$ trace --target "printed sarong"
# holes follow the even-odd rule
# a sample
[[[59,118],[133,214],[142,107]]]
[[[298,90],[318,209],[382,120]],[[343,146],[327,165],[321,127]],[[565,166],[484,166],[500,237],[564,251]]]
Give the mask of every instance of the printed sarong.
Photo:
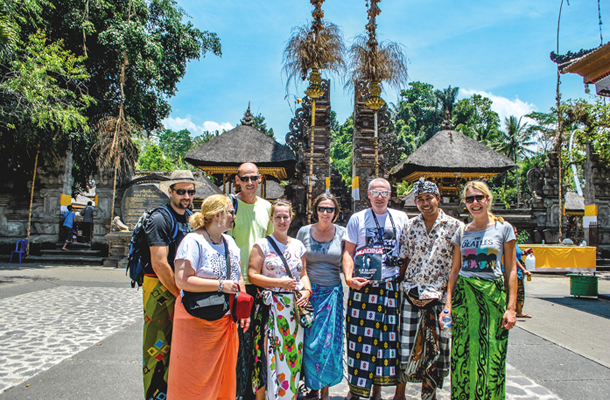
[[[254,359],[253,347],[255,331],[255,315],[256,305],[251,308],[251,324],[249,329],[245,333],[242,328],[238,328],[239,348],[236,371],[237,377],[237,397],[241,397],[245,400],[253,400],[255,396],[252,388]],[[257,286],[248,284],[245,291],[256,299],[258,291]]]
[[[506,296],[502,279],[490,280],[478,278],[467,278],[459,276],[453,293],[452,304],[452,317],[453,321],[452,332],[451,363],[451,389],[452,399],[484,399],[488,400],[505,399],[506,359],[508,339],[508,330],[501,327],[502,319],[506,309]]]
[[[144,311],[143,344],[143,379],[145,396],[146,400],[164,400],[167,396],[168,369],[175,299],[174,295],[165,288],[156,276],[145,275],[142,284]]]
[[[372,385],[391,386],[398,384],[397,370],[398,364],[398,321],[399,317],[398,300],[398,284],[394,281],[388,281],[375,286],[370,284],[358,291],[350,289],[346,321],[348,366],[348,382],[350,390],[354,395],[369,398]]]
[[[177,300],[175,308],[171,354],[171,361],[169,366],[168,399],[227,400],[236,400],[236,366],[238,347],[237,327],[231,316],[227,315],[216,321],[208,321],[191,316],[184,308],[182,301]]]
[[[516,300],[517,304],[521,305],[522,307],[524,304],[525,295],[524,286],[524,281],[523,277],[517,279],[517,285],[518,283],[517,290],[517,296]]]
[[[342,285],[333,287],[323,286],[311,283],[313,292],[310,302],[314,309],[315,318],[312,327],[305,329],[304,336],[303,368],[305,385],[312,390],[319,390],[327,386],[332,386],[340,383],[343,378],[343,369],[342,365],[343,357],[343,300],[344,296]]]
[[[413,305],[405,299],[402,304],[400,338],[400,382],[422,382],[421,400],[435,399],[436,388],[442,388],[443,380],[449,373],[450,361],[449,338],[441,335],[441,330],[437,319],[444,308],[444,304],[431,305],[425,308],[420,308]]]
[[[303,330],[296,321],[294,298],[293,293],[282,293],[266,291],[267,295],[264,300],[269,307],[269,315],[265,331],[266,372],[267,376],[266,395],[266,400],[283,399],[297,399],[298,389],[302,362],[303,344]],[[257,390],[262,386],[255,376],[253,386]]]

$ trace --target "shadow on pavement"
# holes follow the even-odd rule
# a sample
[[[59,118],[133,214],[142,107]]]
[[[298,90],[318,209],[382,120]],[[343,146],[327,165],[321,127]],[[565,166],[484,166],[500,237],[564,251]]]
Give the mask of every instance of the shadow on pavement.
[[[598,316],[610,319],[610,302],[592,297],[539,297],[539,299],[564,306]]]

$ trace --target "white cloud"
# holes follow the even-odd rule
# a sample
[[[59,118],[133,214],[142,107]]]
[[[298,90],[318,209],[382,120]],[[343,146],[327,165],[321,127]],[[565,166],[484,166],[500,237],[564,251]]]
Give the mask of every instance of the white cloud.
[[[227,122],[220,123],[213,121],[206,121],[201,125],[197,125],[190,119],[190,115],[185,118],[175,118],[171,117],[167,118],[163,121],[164,126],[168,129],[179,131],[183,129],[188,129],[192,136],[197,136],[201,135],[205,131],[220,131],[233,129],[233,125]]]
[[[537,107],[533,104],[525,102],[516,97],[512,100],[505,97],[497,96],[487,92],[479,90],[460,89],[460,97],[469,97],[476,94],[489,98],[493,103],[491,109],[499,114],[501,125],[504,125],[505,118],[511,116],[515,116],[518,118],[527,114],[533,111],[537,111]]]

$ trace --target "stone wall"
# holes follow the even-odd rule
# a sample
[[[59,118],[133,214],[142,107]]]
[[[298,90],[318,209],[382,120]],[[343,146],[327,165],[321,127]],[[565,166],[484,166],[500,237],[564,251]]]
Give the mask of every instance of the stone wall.
[[[71,194],[64,188],[71,188],[73,180],[70,173],[72,165],[71,156],[68,151],[68,155],[54,164],[46,165],[40,162],[37,170],[32,210],[30,242],[32,251],[36,252],[37,248],[52,248],[59,240],[61,219],[60,202],[62,193]],[[31,182],[22,184],[28,188],[20,190],[17,188],[18,182],[5,182],[0,188],[0,245],[4,253],[14,249],[16,241],[27,236],[27,228],[30,200],[29,193],[31,186]],[[93,246],[98,248],[106,245],[105,235],[109,232],[110,212],[112,194],[111,177],[103,175],[95,177],[97,181],[96,193],[98,197],[98,204],[95,208]],[[120,200],[117,205],[120,211]]]

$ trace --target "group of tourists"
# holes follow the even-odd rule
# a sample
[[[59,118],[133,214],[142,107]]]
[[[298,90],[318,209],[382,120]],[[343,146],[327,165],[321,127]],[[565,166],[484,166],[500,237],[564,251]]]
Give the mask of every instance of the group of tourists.
[[[444,213],[439,206],[441,196],[435,184],[422,178],[414,184],[415,203],[421,214],[411,220],[404,212],[388,208],[392,186],[383,178],[372,179],[367,192],[371,207],[352,215],[345,228],[335,224],[340,208],[334,195],[323,193],[313,201],[314,223],[300,228],[295,239],[287,235],[294,215],[291,203],[282,199],[270,203],[256,195],[261,177],[255,164],[242,163],[234,180],[242,189],[236,196],[212,195],[204,200],[200,211],[193,214],[188,210],[198,185],[189,171],[173,171],[171,179],[159,185],[169,196],[169,205],[152,214],[145,227],[150,253],[145,257],[143,373],[146,399],[268,399],[329,399],[329,389],[344,379],[344,352],[346,346],[348,399],[366,398],[381,399],[381,386],[396,386],[395,399],[404,399],[407,382],[422,382],[421,399],[433,399],[451,370],[451,398],[505,398],[505,371],[508,331],[516,322],[517,275],[515,257],[515,236],[512,226],[489,211],[494,197],[485,183],[473,180],[465,185],[462,197],[473,220],[466,225]],[[255,300],[249,316],[234,317],[230,311],[213,322],[187,313],[185,295],[192,293],[251,294]],[[346,311],[341,273],[349,289]],[[445,334],[451,324],[452,336]]]

